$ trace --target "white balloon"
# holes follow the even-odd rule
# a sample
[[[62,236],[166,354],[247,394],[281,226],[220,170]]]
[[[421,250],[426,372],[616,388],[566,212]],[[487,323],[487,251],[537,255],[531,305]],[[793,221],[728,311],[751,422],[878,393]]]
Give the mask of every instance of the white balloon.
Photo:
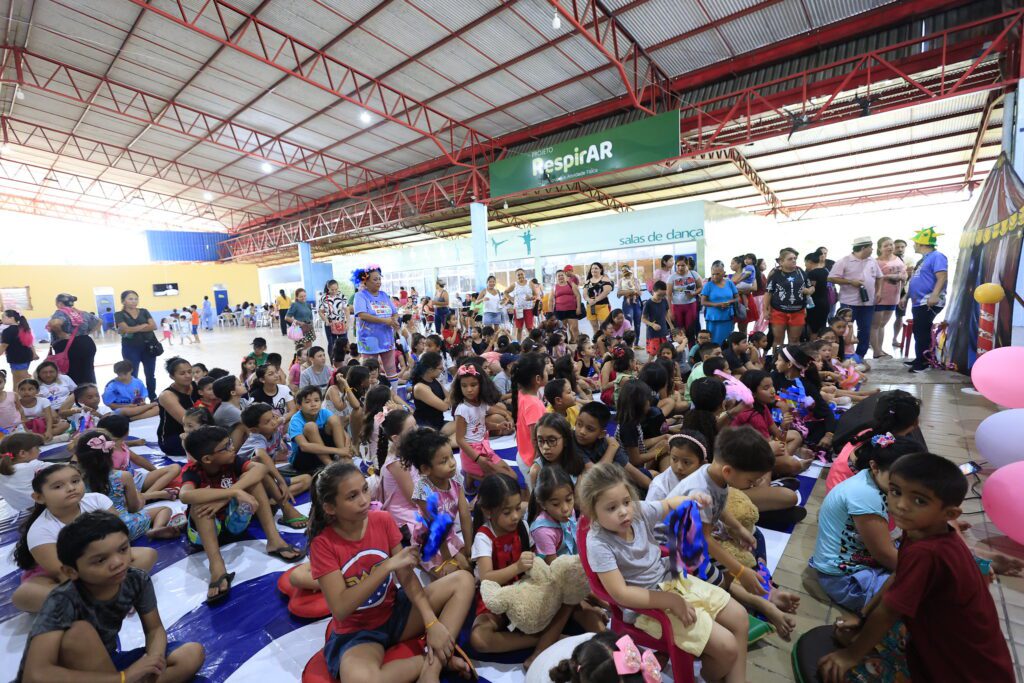
[[[985,419],[979,426],[975,435],[975,440],[978,452],[994,467],[998,468],[1024,459],[1024,409],[1014,409],[997,412]]]

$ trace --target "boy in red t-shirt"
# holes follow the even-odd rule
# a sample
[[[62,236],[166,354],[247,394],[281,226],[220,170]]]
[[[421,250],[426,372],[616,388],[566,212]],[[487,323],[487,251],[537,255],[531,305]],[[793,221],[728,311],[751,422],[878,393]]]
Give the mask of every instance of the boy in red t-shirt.
[[[304,552],[288,544],[277,530],[272,509],[262,483],[266,470],[262,464],[237,456],[227,429],[215,426],[204,426],[188,434],[184,441],[185,450],[194,459],[183,469],[179,500],[189,506],[188,540],[194,545],[201,545],[208,556],[211,579],[206,603],[212,605],[227,598],[235,573],[228,573],[219,547],[223,534],[238,535],[247,530],[251,517],[255,514],[267,538],[267,552],[290,564],[304,558]]]
[[[967,480],[955,464],[930,452],[901,456],[890,469],[887,501],[890,514],[904,533],[898,554],[897,569],[865,610],[868,616],[850,646],[830,654],[819,661],[819,670],[824,683],[844,682],[846,673],[864,658],[901,618],[909,631],[907,658],[912,680],[933,683],[1014,683],[1015,677],[1009,650],[1001,631],[998,616],[986,581],[966,544],[950,525],[961,513],[960,506],[967,492]]]

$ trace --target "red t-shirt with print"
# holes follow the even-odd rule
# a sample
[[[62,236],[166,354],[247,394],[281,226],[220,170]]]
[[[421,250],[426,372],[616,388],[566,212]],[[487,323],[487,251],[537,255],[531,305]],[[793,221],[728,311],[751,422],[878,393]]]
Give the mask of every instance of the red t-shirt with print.
[[[317,579],[338,570],[342,572],[347,590],[368,577],[373,568],[390,557],[392,549],[401,544],[401,534],[396,523],[388,512],[371,510],[368,514],[367,526],[363,537],[356,542],[342,538],[333,527],[328,527],[311,542],[309,555],[312,579]],[[333,619],[332,624],[335,632],[340,634],[377,629],[390,617],[395,600],[396,588],[395,576],[391,572],[365,602],[343,620]]]

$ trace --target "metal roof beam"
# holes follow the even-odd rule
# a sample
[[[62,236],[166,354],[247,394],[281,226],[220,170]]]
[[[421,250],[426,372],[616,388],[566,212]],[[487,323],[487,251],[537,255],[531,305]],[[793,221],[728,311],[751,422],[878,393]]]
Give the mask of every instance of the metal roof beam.
[[[156,222],[145,222],[141,225],[138,217],[85,208],[77,205],[49,200],[44,198],[36,199],[26,196],[0,193],[0,210],[61,219],[79,221],[106,227],[114,225],[133,228],[137,230],[141,227],[158,230],[180,230],[180,224],[175,224]]]
[[[475,148],[489,150],[491,156],[497,153],[491,138],[463,123],[349,66],[335,57],[296,38],[224,0],[207,0],[196,10],[189,9],[181,2],[176,3],[177,12],[169,12],[152,4],[147,0],[130,0],[134,4],[320,89],[426,137],[436,145],[449,163],[459,166],[470,166],[461,160],[465,150]],[[247,19],[248,28],[234,36],[228,26]],[[356,95],[350,95],[344,91],[354,86]]]
[[[967,170],[965,174],[964,182],[966,186],[971,187],[975,182],[973,177],[977,160],[986,134],[988,130],[992,113],[997,103],[1003,99],[1003,94],[994,91],[989,93],[982,114],[982,116],[972,148]]]
[[[537,225],[529,221],[507,213],[505,211],[492,208],[488,208],[488,218],[501,224],[509,227],[513,227],[522,230],[529,230],[536,229]]]
[[[232,197],[248,201],[269,211],[287,210],[311,198],[284,192],[276,192],[257,183],[150,155],[67,132],[58,130],[16,118],[0,116],[0,128],[5,144],[18,145],[133,173],[155,179],[196,188],[216,195]],[[276,205],[271,203],[271,197],[282,202]]]
[[[14,79],[3,74],[3,80],[34,88],[53,95],[164,129],[254,158],[269,162],[277,167],[292,169],[319,180],[326,180],[347,196],[350,186],[377,187],[384,185],[384,176],[365,167],[288,141],[279,136],[267,134],[152,94],[15,46],[0,46],[3,51],[12,51],[15,69]],[[99,95],[90,102],[87,93],[98,87]]]
[[[675,107],[675,99],[670,88],[671,79],[647,52],[619,22],[600,0],[568,0],[570,7],[563,5],[561,0],[548,0],[558,13],[605,57],[618,73],[632,106],[652,116],[660,109],[667,110]],[[649,97],[651,106],[643,104]]]
[[[723,159],[732,162],[751,185],[764,199],[769,208],[769,213],[773,215],[780,213],[789,218],[789,212],[780,199],[753,167],[747,158],[735,148],[730,148],[726,150],[716,150],[702,158]]]

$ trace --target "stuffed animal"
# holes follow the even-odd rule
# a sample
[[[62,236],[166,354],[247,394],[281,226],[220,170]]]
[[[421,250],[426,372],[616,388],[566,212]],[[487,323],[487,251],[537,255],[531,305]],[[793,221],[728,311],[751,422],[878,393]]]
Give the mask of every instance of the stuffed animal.
[[[759,518],[758,510],[746,494],[737,488],[730,487],[725,508],[743,527],[752,533]],[[752,568],[756,565],[756,561],[752,553],[736,544],[732,539],[726,537],[719,539],[725,549],[741,564],[745,567]]]
[[[548,626],[562,605],[579,605],[590,593],[590,587],[578,556],[566,555],[558,557],[549,565],[537,557],[528,574],[517,582],[504,587],[492,581],[481,581],[480,593],[486,607],[495,614],[506,614],[511,626],[527,634],[537,634]]]

